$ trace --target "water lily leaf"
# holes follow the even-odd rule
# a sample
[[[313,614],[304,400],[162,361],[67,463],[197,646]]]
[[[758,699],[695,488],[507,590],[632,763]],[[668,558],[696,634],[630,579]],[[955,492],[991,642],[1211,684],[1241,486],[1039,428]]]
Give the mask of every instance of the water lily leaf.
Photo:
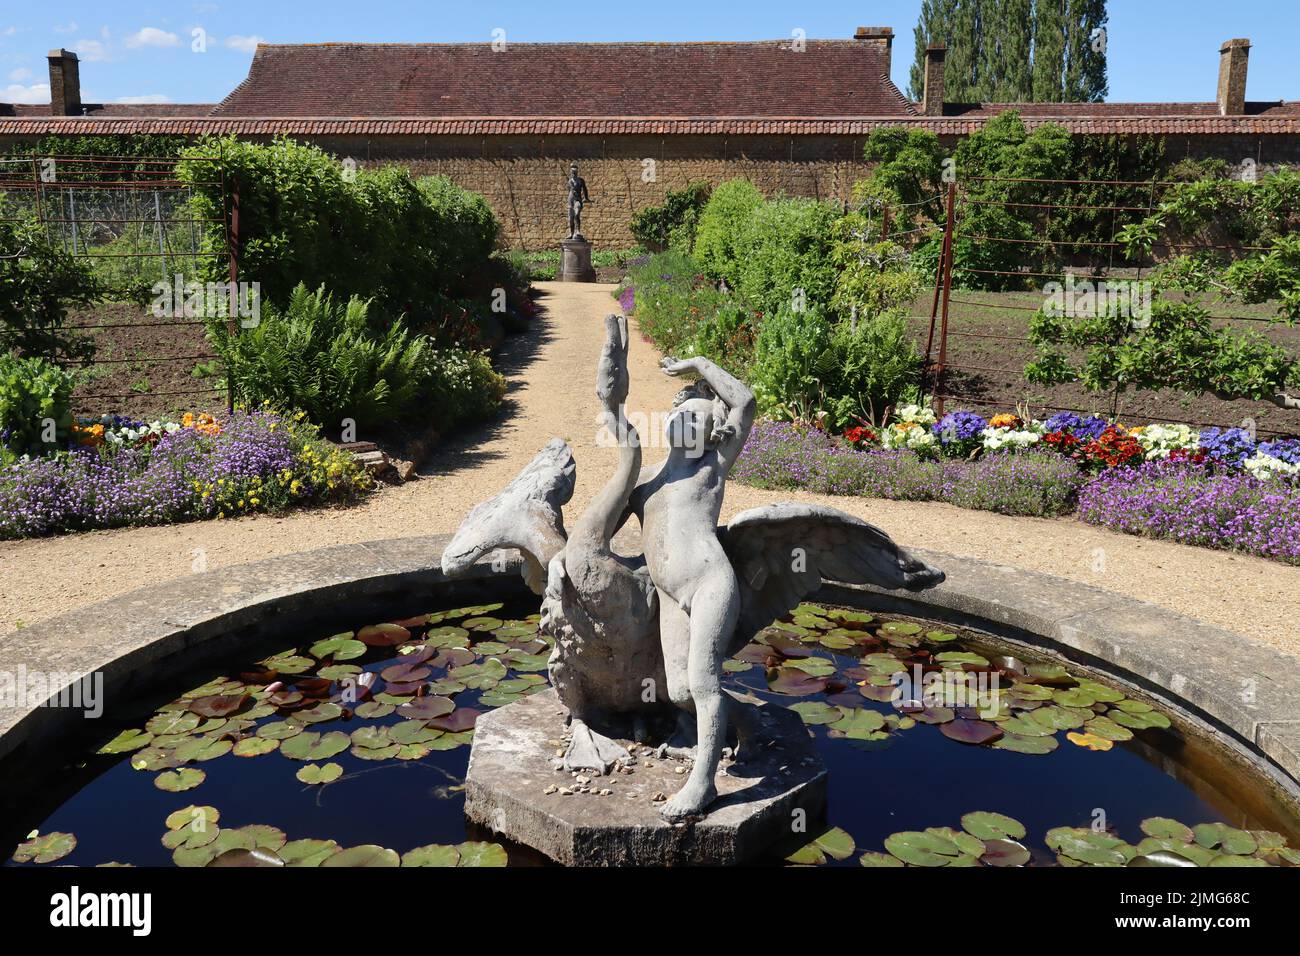
[[[204,762],[223,756],[232,749],[233,743],[226,738],[215,739],[204,737],[194,738],[174,749],[175,758],[183,762],[191,761]]]
[[[236,832],[251,840],[252,847],[273,850],[278,850],[286,844],[287,838],[284,832],[273,826],[261,824],[254,824],[239,828]]]
[[[399,715],[407,719],[414,719],[425,720],[444,716],[451,713],[455,708],[455,703],[448,698],[434,695],[430,695],[422,697],[418,697],[398,707],[397,711]]]
[[[239,694],[216,695],[192,700],[189,706],[192,713],[207,717],[227,717],[235,713],[245,706],[251,699],[251,694]]]
[[[293,675],[304,673],[316,665],[316,661],[309,657],[293,654],[271,659],[262,662],[274,669],[278,674]]]
[[[471,630],[485,632],[494,630],[503,626],[504,622],[498,618],[487,616],[478,616],[461,621],[461,626]]]
[[[351,745],[351,737],[347,734],[336,730],[323,735],[316,732],[303,732],[282,742],[280,752],[291,759],[307,761],[325,760],[340,753]]]
[[[806,696],[822,692],[826,689],[827,682],[824,678],[814,677],[803,671],[790,666],[783,666],[767,671],[768,687],[772,692],[791,696]]]
[[[1066,738],[1077,746],[1094,751],[1110,751],[1114,745],[1113,741],[1100,736],[1089,733],[1068,732]]]
[[[948,827],[929,827],[924,832],[950,840],[961,851],[961,855],[977,858],[983,853],[985,848],[983,841],[966,832]]]
[[[1092,680],[1080,679],[1077,684],[1077,688],[1089,694],[1096,702],[1109,703],[1116,703],[1125,699],[1125,695],[1119,691]]]
[[[910,716],[918,722],[935,725],[949,722],[955,719],[955,711],[951,708],[939,706],[927,706],[920,710],[910,712]]]
[[[282,741],[302,733],[305,725],[295,720],[287,720],[285,721],[273,722],[262,725],[256,730],[256,736]]]
[[[478,703],[485,707],[495,708],[509,704],[522,699],[524,695],[520,694],[507,694],[493,692],[483,693],[479,698]]]
[[[1212,868],[1233,867],[1243,868],[1248,867],[1268,867],[1270,864],[1255,857],[1230,854],[1222,854],[1211,860],[1207,865]]]
[[[1136,856],[1128,862],[1127,866],[1132,867],[1196,867],[1197,864],[1186,858],[1170,851],[1158,850],[1152,853]]]
[[[460,707],[447,716],[437,717],[427,722],[429,727],[453,733],[458,733],[471,730],[474,726],[481,712],[472,708]]]
[[[887,725],[884,716],[874,710],[866,709],[845,709],[839,709],[841,717],[828,727],[836,733],[853,740],[881,740],[887,735],[880,732]]]
[[[980,859],[986,864],[999,867],[1020,867],[1028,863],[1031,857],[1030,851],[1020,843],[1014,840],[1004,839],[990,839],[984,841],[985,850]]]
[[[161,790],[169,792],[181,792],[192,789],[203,783],[206,778],[206,773],[202,770],[194,768],[180,768],[182,769],[160,773],[154,780],[154,786]]]
[[[248,849],[242,848],[235,848],[224,852],[209,862],[207,867],[284,867],[286,862],[273,851],[261,848]]]
[[[900,621],[887,621],[881,625],[880,631],[886,634],[895,634],[907,636],[913,635],[921,633],[923,629],[922,625],[914,622]]]
[[[897,868],[906,865],[898,858],[888,854],[876,852],[864,852],[859,858],[860,865],[866,867],[882,867]]]
[[[296,712],[295,719],[308,724],[324,722],[339,719],[343,714],[343,708],[334,702],[323,701],[313,706]]]
[[[425,640],[430,647],[448,649],[463,649],[469,646],[469,632],[463,628],[451,626],[444,626],[429,631],[425,636]]]
[[[1026,718],[1053,731],[1076,729],[1085,725],[1094,716],[1090,710],[1075,708],[1053,704],[1038,708],[1027,714]],[[1122,732],[1122,728],[1115,727],[1115,732]],[[1122,739],[1118,737],[1108,737],[1108,739]]]
[[[798,669],[808,675],[814,677],[826,677],[835,673],[836,668],[834,663],[824,658],[811,656],[788,661],[785,666]]]
[[[1026,680],[1034,683],[1045,684],[1072,684],[1073,680],[1064,667],[1052,664],[1031,664],[1026,669]]]
[[[300,768],[295,775],[298,780],[309,785],[322,785],[338,780],[344,769],[337,763],[330,762],[323,765],[313,763]]]
[[[1059,827],[1048,831],[1045,840],[1048,847],[1078,862],[1090,865],[1124,866],[1128,858],[1121,848],[1127,846],[1123,840],[1085,828]],[[1135,853],[1135,848],[1128,848]]]
[[[1168,717],[1155,711],[1134,713],[1122,710],[1111,709],[1107,716],[1116,723],[1132,729],[1169,728],[1171,723]]]
[[[852,856],[856,849],[855,843],[851,835],[838,826],[828,830],[816,838],[813,843],[817,848],[835,860],[842,861]]]
[[[181,848],[195,849],[203,847],[215,841],[219,833],[219,828],[214,825],[209,826],[205,824],[202,828],[193,825],[183,826],[178,829],[171,829],[162,837],[161,842],[165,848],[174,851]]]
[[[220,813],[217,808],[205,805],[190,805],[168,815],[165,820],[165,824],[169,830],[179,830],[183,828],[202,830],[215,827],[220,819]],[[196,825],[199,820],[204,821],[201,827]]]
[[[1071,688],[1059,689],[1053,692],[1053,698],[1055,702],[1065,707],[1084,708],[1089,708],[1098,701],[1090,692],[1077,687]]]
[[[991,746],[995,749],[1030,755],[1041,755],[1054,752],[1059,744],[1054,736],[1035,737],[1023,736],[1010,733],[1005,733],[1003,737],[994,742]]]
[[[1233,828],[1221,823],[1196,825],[1193,829],[1194,841],[1201,846],[1208,849],[1219,848],[1223,853],[1233,855],[1249,855],[1256,852],[1258,845],[1254,837],[1247,831]]]
[[[1087,721],[1084,725],[1084,730],[1089,734],[1109,740],[1121,742],[1133,739],[1132,731],[1114,722],[1103,716],[1097,716]]]
[[[302,839],[288,842],[279,850],[279,856],[289,867],[318,867],[327,858],[340,850],[339,844],[332,840]]]
[[[885,847],[888,852],[903,862],[916,866],[935,867],[947,866],[962,854],[960,850],[951,840],[933,833],[913,831],[904,831],[890,835],[885,841]]]
[[[1150,705],[1139,701],[1126,698],[1114,703],[1112,707],[1129,713],[1150,713],[1154,708]]]
[[[1019,700],[1045,701],[1052,699],[1053,692],[1050,688],[1041,685],[1016,683],[1007,692],[1010,696]]]
[[[805,701],[791,705],[789,709],[799,713],[805,724],[815,725],[832,723],[841,719],[843,715],[837,708],[823,701]]]
[[[962,816],[961,823],[966,832],[982,840],[1019,840],[1025,837],[1026,829],[1022,823],[1011,817],[999,813],[987,811],[973,811]]]
[[[114,754],[131,752],[148,746],[155,737],[151,732],[128,728],[106,743],[97,752],[101,754]]]
[[[940,725],[940,731],[948,738],[968,745],[980,745],[990,743],[997,740],[1003,736],[1003,731],[997,724],[980,720],[962,719],[960,718]]]
[[[1056,731],[1049,723],[1034,721],[1028,713],[1020,716],[1013,716],[999,723],[1005,733],[1023,737],[1051,737]]]
[[[319,866],[324,867],[396,867],[400,865],[400,858],[395,851],[375,845],[362,845],[344,849],[327,857]]]
[[[235,743],[231,753],[238,757],[252,757],[265,755],[279,748],[279,741],[273,738],[252,736],[246,737]]]
[[[456,846],[433,844],[414,849],[402,855],[400,866],[405,867],[456,867],[460,860],[460,853]]]
[[[77,847],[77,839],[72,833],[55,831],[50,833],[31,836],[15,849],[12,858],[15,862],[44,864],[57,861],[69,855]]]
[[[180,762],[172,752],[150,746],[143,749],[134,754],[130,759],[130,764],[133,769],[141,771],[154,771],[163,770],[179,766]]]
[[[414,744],[430,742],[442,735],[442,731],[428,728],[422,720],[408,720],[389,727],[389,738],[394,742],[401,744]]]
[[[935,655],[935,660],[940,663],[969,664],[986,668],[990,663],[988,659],[976,653],[963,651],[946,651]]]
[[[319,668],[316,673],[320,677],[332,681],[340,681],[358,674],[362,672],[362,667],[352,664],[340,664],[336,663]]]
[[[316,642],[309,648],[309,652],[318,659],[330,658],[335,662],[347,661],[361,657],[366,653],[366,644],[359,640],[353,639],[351,631]]]
[[[472,740],[472,731],[447,733],[426,744],[431,750],[438,751],[450,750],[463,745],[468,745]]]
[[[1180,843],[1191,843],[1193,839],[1192,828],[1168,817],[1149,817],[1139,824],[1142,832],[1159,840],[1176,840]]]
[[[533,654],[514,652],[509,657],[511,667],[518,671],[525,672],[538,672],[547,670],[550,659],[550,653]]]
[[[1195,843],[1188,843],[1172,838],[1162,838],[1146,837],[1135,847],[1137,855],[1150,855],[1160,852],[1170,852],[1183,857],[1200,866],[1207,866],[1212,859],[1218,854],[1216,850],[1204,848]]]
[[[382,623],[361,628],[355,635],[356,640],[366,645],[380,647],[398,646],[405,643],[411,639],[411,633],[409,629],[395,623]]]

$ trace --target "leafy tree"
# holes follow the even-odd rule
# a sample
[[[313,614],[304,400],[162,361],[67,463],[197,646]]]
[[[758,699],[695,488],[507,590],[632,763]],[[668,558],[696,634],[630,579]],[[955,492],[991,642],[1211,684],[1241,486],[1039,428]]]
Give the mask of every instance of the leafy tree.
[[[752,213],[764,203],[763,194],[748,180],[738,178],[724,182],[714,189],[698,220],[693,251],[695,258],[708,274],[725,281],[733,287],[738,283],[737,243]]]
[[[1018,102],[1101,101],[1107,93],[1105,42],[1101,34],[1107,22],[1105,0],[925,0],[914,33],[916,54],[909,78],[912,98],[919,98],[923,92],[925,46],[941,40],[949,45],[945,67],[945,97],[956,102]]]
[[[654,251],[661,251],[673,244],[689,250],[694,240],[698,218],[709,199],[711,187],[707,180],[692,181],[684,189],[667,192],[663,205],[645,207],[632,216],[630,230],[634,238],[645,247]]]

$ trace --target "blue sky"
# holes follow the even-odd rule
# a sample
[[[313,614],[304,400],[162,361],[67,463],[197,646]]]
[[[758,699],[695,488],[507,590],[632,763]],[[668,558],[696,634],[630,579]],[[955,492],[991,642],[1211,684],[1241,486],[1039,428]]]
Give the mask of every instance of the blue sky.
[[[79,51],[84,102],[144,101],[217,102],[244,78],[257,39],[275,42],[368,41],[490,42],[496,29],[504,30],[506,41],[734,40],[788,37],[798,28],[809,38],[848,37],[857,25],[892,26],[896,33],[893,79],[904,89],[912,54],[912,34],[921,0],[863,0],[809,3],[709,0],[560,0],[556,2],[419,2],[415,0],[235,0],[107,3],[102,0],[65,0],[48,5],[10,1],[0,13],[0,101],[48,102],[46,52],[59,46]],[[1253,41],[1247,98],[1258,100],[1300,99],[1300,3],[1294,0],[1111,0],[1109,39],[1111,101],[1202,101],[1214,99],[1219,43],[1243,35]],[[191,51],[194,29],[206,31],[206,53]]]

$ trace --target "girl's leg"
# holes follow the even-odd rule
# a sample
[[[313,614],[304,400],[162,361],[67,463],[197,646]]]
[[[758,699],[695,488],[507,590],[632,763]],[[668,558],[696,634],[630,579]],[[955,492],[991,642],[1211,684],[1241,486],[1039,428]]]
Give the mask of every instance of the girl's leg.
[[[726,739],[729,701],[721,688],[721,667],[728,644],[734,632],[738,615],[739,597],[734,574],[728,566],[725,571],[713,573],[694,594],[691,607],[689,652],[687,666],[690,694],[696,716],[698,741],[695,762],[685,786],[660,810],[665,819],[674,821],[701,814],[717,794],[714,779]]]

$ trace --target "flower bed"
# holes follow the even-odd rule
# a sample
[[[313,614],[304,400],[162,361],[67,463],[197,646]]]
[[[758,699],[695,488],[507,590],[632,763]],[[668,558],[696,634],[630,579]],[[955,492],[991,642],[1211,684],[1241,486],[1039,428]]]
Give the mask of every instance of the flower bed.
[[[925,457],[906,447],[882,450],[859,450],[813,429],[780,422],[760,422],[755,426],[732,473],[737,481],[763,488],[797,488],[830,495],[853,495],[915,501],[943,501],[962,507],[1013,515],[1046,516],[1069,513],[1084,478],[1071,462],[1047,453],[987,456],[973,461]]]
[[[263,410],[252,412],[238,411],[221,423],[208,416],[186,415],[181,422],[134,422],[112,417],[75,424],[69,450],[41,457],[23,457],[0,467],[0,540],[69,531],[168,523],[262,511],[280,511],[297,503],[319,503],[348,499],[372,487],[369,475],[347,454],[320,438],[316,429],[296,417]]]
[[[956,411],[939,418],[926,406],[901,407],[886,427],[854,426],[835,438],[810,425],[763,421],[755,425],[732,476],[755,487],[803,489],[817,493],[950,503],[962,507],[1023,516],[1060,516],[1076,510],[1080,520],[1122,532],[1241,552],[1300,565],[1300,439],[1256,442],[1244,429],[1208,429],[1198,432],[1184,425],[1157,424],[1131,428],[1096,417],[1063,412],[1039,422],[1004,413],[988,419],[969,411]]]

